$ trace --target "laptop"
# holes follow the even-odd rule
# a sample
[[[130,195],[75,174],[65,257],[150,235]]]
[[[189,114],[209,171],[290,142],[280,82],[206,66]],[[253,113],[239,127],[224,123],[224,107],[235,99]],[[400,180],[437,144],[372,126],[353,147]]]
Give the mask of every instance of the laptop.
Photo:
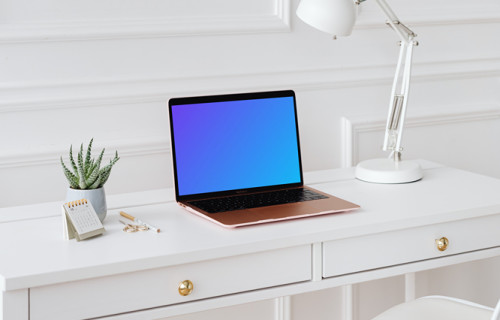
[[[178,204],[189,211],[220,225],[231,228],[264,223],[353,210],[360,206],[304,185],[300,151],[295,93],[291,90],[279,91],[175,98],[169,99],[170,126],[175,193]]]

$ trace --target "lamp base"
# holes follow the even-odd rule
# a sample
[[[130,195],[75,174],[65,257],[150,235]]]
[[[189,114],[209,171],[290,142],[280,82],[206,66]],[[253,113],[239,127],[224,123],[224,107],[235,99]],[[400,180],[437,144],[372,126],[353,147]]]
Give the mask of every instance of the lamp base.
[[[392,184],[395,183],[406,183],[420,180],[423,176],[422,169],[418,163],[411,161],[395,161],[392,159],[371,159],[360,162],[357,166],[355,172],[355,177],[360,180],[368,182]]]

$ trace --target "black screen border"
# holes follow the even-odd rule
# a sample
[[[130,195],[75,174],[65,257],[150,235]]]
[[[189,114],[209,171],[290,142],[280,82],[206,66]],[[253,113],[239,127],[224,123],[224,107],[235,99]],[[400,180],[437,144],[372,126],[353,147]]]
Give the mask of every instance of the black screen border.
[[[303,175],[300,142],[296,101],[295,92],[292,90],[282,90],[278,91],[268,91],[260,92],[238,93],[204,96],[182,97],[171,98],[168,103],[169,107],[170,136],[172,159],[174,182],[176,201],[186,201],[230,195],[234,195],[257,192],[266,191],[275,189],[290,188],[303,186]],[[176,159],[172,111],[172,106],[206,103],[245,100],[249,100],[273,98],[279,98],[281,97],[292,97],[293,99],[298,154],[299,160],[300,182],[287,184],[233,190],[193,194],[180,196],[178,189],[177,162]]]

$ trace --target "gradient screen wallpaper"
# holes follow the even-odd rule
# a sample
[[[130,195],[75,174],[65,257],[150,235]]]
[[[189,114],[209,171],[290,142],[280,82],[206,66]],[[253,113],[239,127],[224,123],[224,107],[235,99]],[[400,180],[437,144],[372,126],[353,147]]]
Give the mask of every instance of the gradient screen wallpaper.
[[[179,196],[297,183],[301,183],[301,174],[294,97],[279,97],[206,103],[171,105],[172,127]]]

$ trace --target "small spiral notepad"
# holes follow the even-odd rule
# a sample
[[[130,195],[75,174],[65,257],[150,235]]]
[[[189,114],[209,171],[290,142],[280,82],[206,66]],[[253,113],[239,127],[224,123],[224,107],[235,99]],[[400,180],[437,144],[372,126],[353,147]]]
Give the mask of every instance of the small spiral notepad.
[[[94,209],[90,202],[85,199],[70,202],[63,204],[63,231],[64,239],[68,240],[74,238],[78,241],[82,240],[102,234],[105,230]]]

